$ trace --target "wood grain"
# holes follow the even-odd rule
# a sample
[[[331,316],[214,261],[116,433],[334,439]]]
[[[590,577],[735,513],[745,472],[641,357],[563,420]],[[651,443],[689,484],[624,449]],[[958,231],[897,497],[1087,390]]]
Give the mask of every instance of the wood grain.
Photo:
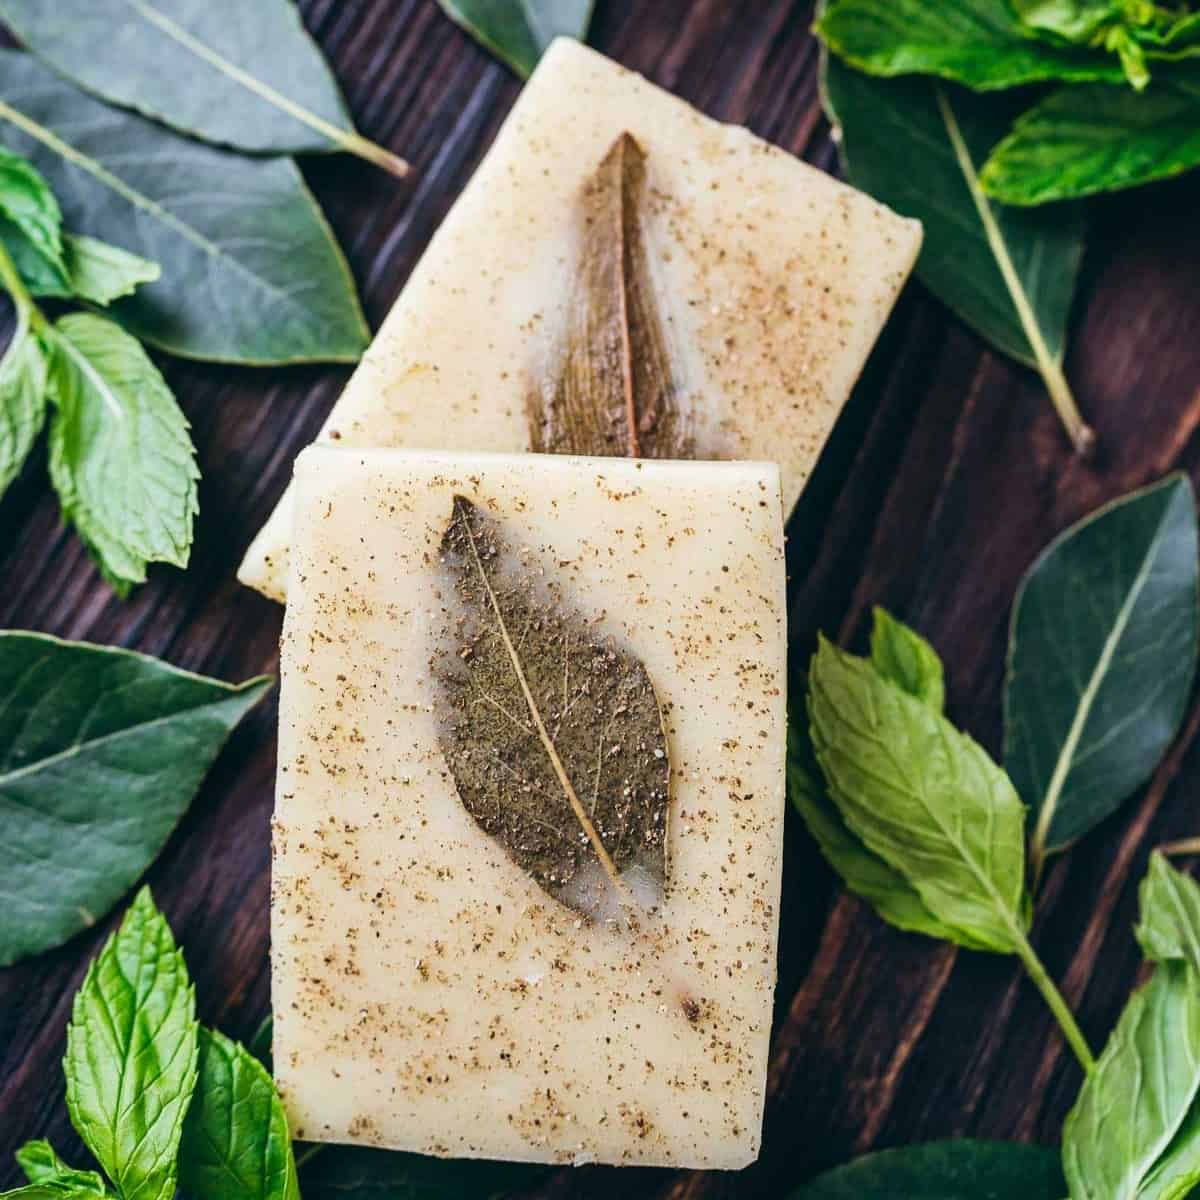
[[[1092,465],[1073,461],[1035,377],[990,353],[916,284],[905,294],[789,526],[793,667],[804,661],[820,628],[861,649],[872,603],[883,603],[928,635],[948,662],[951,715],[994,750],[998,745],[1005,629],[1016,583],[1041,547],[1067,524],[1103,501],[1179,466],[1200,478],[1200,180],[1187,179],[1100,204],[1088,254],[1067,367],[1103,447]],[[1040,1001],[1010,960],[953,950],[888,929],[857,901],[841,894],[802,828],[789,821],[777,1012],[764,1152],[757,1166],[733,1176],[594,1168],[554,1173],[544,1196],[719,1197],[776,1197],[817,1169],[873,1147],[959,1134],[1055,1140],[1080,1078]],[[296,452],[311,439],[348,375],[341,368],[256,372],[168,362],[166,371],[192,422],[204,474],[198,540],[188,572],[161,571],[125,605],[115,602],[59,519],[41,461],[34,461],[0,504],[0,625],[134,647],[233,681],[275,668],[280,612],[232,580],[243,549],[284,488]],[[516,96],[519,83],[442,16],[433,0],[301,0],[305,20],[332,61],[362,131],[412,160],[416,169],[403,184],[346,157],[313,162],[304,168],[353,264],[371,322],[377,326]],[[204,1018],[244,1037],[267,1011],[268,828],[274,767],[274,705],[266,704],[237,733],[148,879],[186,949]],[[600,0],[591,41],[721,119],[739,122],[828,170],[836,159],[817,100],[811,4],[768,0]],[[1111,1026],[1140,964],[1131,933],[1137,883],[1153,844],[1198,832],[1189,782],[1200,765],[1200,709],[1148,790],[1052,867],[1039,906],[1034,938],[1097,1044]],[[18,1181],[10,1153],[28,1137],[48,1136],[71,1158],[82,1154],[65,1116],[60,1061],[70,1000],[113,919],[54,952],[0,973],[0,1186]]]

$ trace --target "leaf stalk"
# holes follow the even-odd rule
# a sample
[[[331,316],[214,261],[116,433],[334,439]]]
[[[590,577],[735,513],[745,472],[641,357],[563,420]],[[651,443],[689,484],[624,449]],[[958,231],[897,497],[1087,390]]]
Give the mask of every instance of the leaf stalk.
[[[1021,932],[1015,939],[1015,951],[1025,968],[1031,980],[1038,989],[1059,1025],[1066,1040],[1087,1075],[1091,1075],[1096,1070],[1096,1060],[1068,1005],[1025,935]]]

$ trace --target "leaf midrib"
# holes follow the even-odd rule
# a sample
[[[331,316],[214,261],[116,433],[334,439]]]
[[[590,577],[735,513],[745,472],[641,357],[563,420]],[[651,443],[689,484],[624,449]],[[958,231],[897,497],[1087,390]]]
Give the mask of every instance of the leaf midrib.
[[[189,716],[224,703],[233,698],[243,695],[253,685],[259,682],[253,680],[236,688],[231,688],[229,695],[145,721],[141,721],[108,734],[73,744],[65,749],[30,763],[26,766],[0,774],[0,788],[4,788],[25,777],[44,771],[64,761],[132,736],[139,735],[185,716]]]
[[[1033,839],[1036,856],[1044,852],[1061,796],[1075,761],[1076,752],[1100,689],[1111,668],[1113,658],[1147,582],[1164,536],[1174,497],[1172,495],[1165,506],[1152,542],[1145,555],[1129,591],[1105,640],[1101,653],[1081,694],[1066,738],[1061,747],[1038,813]]]

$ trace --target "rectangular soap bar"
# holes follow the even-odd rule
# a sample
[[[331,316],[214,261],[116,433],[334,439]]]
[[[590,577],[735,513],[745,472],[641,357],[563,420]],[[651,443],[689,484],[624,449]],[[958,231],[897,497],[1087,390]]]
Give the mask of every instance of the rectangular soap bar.
[[[592,50],[566,39],[555,42],[523,91],[487,156],[436,234],[320,435],[341,445],[512,451],[530,450],[529,397],[553,350],[557,325],[579,273],[580,195],[615,141],[628,131],[645,154],[645,197],[642,230],[648,245],[655,299],[697,429],[691,458],[771,460],[781,465],[784,511],[790,511],[914,262],[922,236],[920,226],[739,128],[721,124]],[[238,578],[280,600],[286,591],[290,498],[287,494],[246,555]]]
[[[294,1136],[453,1156],[739,1169],[758,1154],[774,990],[784,808],[785,694],[785,586],[778,469],[773,465],[309,448],[297,461],[292,576],[282,644],[279,751],[271,915],[275,1070]],[[544,883],[489,827],[491,799],[468,812],[448,748],[443,671],[486,650],[487,636],[464,649],[442,538],[464,500],[500,541],[478,547],[492,579],[526,580],[539,601],[572,609],[578,630],[642,664],[662,711],[662,752],[622,726],[628,704],[610,705],[611,660],[586,656],[555,666],[556,643],[545,621],[511,619],[512,637],[562,762],[585,762],[573,786],[601,828],[615,769],[664,780],[660,886],[621,868],[638,900],[632,918],[582,914],[576,900]],[[499,740],[471,744],[498,806],[519,798],[526,773],[547,767],[527,709],[501,678],[470,694]],[[551,783],[536,794],[535,822],[553,839],[576,836],[564,795]]]

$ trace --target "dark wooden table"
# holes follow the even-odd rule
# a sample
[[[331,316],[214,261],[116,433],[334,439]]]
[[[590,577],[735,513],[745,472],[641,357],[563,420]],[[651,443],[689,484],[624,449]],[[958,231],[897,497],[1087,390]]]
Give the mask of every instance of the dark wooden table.
[[[1073,462],[1036,377],[994,355],[915,283],[906,291],[790,525],[793,651],[801,662],[819,629],[861,647],[871,604],[882,603],[929,635],[947,662],[952,717],[996,750],[1006,625],[1017,579],[1053,534],[1106,499],[1180,467],[1200,475],[1200,177],[1106,201],[1097,210],[1067,369],[1102,442],[1094,464]],[[1081,1079],[1040,1000],[1011,960],[953,950],[893,931],[839,889],[798,821],[789,817],[776,1024],[763,1155],[755,1167],[733,1176],[592,1168],[555,1172],[543,1196],[778,1196],[814,1171],[874,1147],[959,1135],[1054,1141]],[[166,371],[193,425],[204,476],[197,541],[187,573],[162,569],[124,605],[102,584],[75,537],[62,529],[40,455],[0,504],[0,625],[132,647],[232,681],[275,669],[281,610],[235,583],[235,566],[348,377],[345,369],[242,370],[169,363]],[[411,159],[416,169],[403,184],[347,157],[309,163],[305,169],[347,252],[376,327],[518,94],[519,82],[445,19],[432,0],[301,0],[306,21],[333,63],[362,130]],[[244,1037],[268,1010],[269,823],[275,754],[274,704],[263,705],[237,733],[148,878],[187,952],[202,1018]],[[836,158],[817,98],[811,4],[792,0],[599,0],[591,43],[721,119],[738,123],[829,170]],[[1131,932],[1137,884],[1153,844],[1199,832],[1197,711],[1147,790],[1050,869],[1034,938],[1095,1042],[1104,1039],[1139,969]],[[48,1136],[72,1158],[83,1153],[66,1119],[60,1062],[71,1000],[112,919],[57,951],[0,973],[0,1186],[18,1181],[10,1153],[28,1137]]]

